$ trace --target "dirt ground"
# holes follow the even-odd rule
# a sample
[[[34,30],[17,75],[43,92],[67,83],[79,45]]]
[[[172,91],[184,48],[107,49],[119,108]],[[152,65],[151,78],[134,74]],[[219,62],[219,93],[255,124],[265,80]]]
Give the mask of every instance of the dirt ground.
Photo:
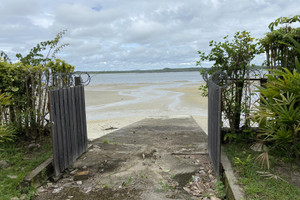
[[[77,200],[88,199],[110,199],[114,200],[137,199],[149,200],[170,199],[217,199],[214,190],[216,181],[207,153],[207,136],[192,117],[179,117],[175,118],[148,118],[108,134],[91,142],[88,151],[84,154],[71,166],[62,174],[62,178],[55,182],[48,182],[40,188],[35,200],[58,199],[72,199]]]

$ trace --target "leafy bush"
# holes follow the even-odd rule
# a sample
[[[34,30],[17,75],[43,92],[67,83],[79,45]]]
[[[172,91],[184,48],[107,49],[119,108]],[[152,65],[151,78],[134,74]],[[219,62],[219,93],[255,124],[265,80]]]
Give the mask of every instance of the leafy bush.
[[[266,64],[269,69],[278,69],[287,68],[291,71],[295,68],[295,64],[294,59],[296,55],[300,60],[300,53],[294,50],[296,49],[289,47],[293,44],[290,39],[291,38],[300,43],[300,28],[292,28],[291,24],[296,22],[300,22],[300,15],[296,15],[296,16],[288,18],[289,17],[281,17],[277,19],[269,25],[270,32],[266,34],[266,36],[262,39],[260,41],[265,49],[266,55]],[[284,25],[282,26],[278,28],[279,25]],[[277,29],[274,28],[277,27]]]
[[[270,163],[271,169],[262,171],[261,170],[258,165],[254,162],[254,158],[258,156],[259,152],[255,152],[249,148],[249,144],[241,142],[242,143],[233,143],[224,147],[224,149],[229,159],[233,165],[233,169],[238,175],[238,184],[242,186],[244,191],[246,195],[246,199],[278,199],[282,200],[299,199],[300,193],[300,189],[295,185],[288,183],[289,177],[285,177],[286,174],[276,170],[271,170],[276,166],[280,166],[282,165],[281,161],[282,157],[277,155],[277,152],[270,153]],[[237,160],[238,157],[241,161],[241,162]],[[280,167],[281,171],[283,169]]]
[[[20,53],[16,55],[19,60],[17,63],[11,63],[10,60],[4,52],[1,52],[2,60],[0,56],[0,91],[2,91],[4,96],[10,96],[10,101],[5,104],[0,104],[0,125],[8,125],[16,127],[18,132],[29,139],[38,137],[41,134],[48,132],[49,113],[48,108],[48,89],[61,83],[55,74],[60,73],[66,74],[74,71],[74,66],[72,66],[59,59],[55,59],[55,54],[67,44],[65,44],[58,46],[59,41],[64,33],[63,31],[56,36],[54,40],[39,43],[37,46],[31,49],[28,55],[23,57]],[[68,79],[68,76],[64,77],[60,77],[60,79]],[[46,49],[48,52],[45,53]]]
[[[260,105],[256,105],[256,110],[253,111],[252,120],[258,123],[262,133],[260,135],[264,141],[274,144],[273,148],[281,148],[285,150],[290,158],[295,155],[299,163],[299,152],[300,130],[300,74],[294,69],[292,73],[288,69],[284,68],[284,71],[278,70],[272,70],[272,73],[268,77],[268,82],[264,86],[266,87],[259,87],[259,91],[262,95]]]
[[[15,131],[15,129],[10,126],[11,127],[4,125],[0,125],[0,143],[5,142],[9,140],[11,140],[14,135]],[[6,96],[5,94],[0,92],[0,108],[4,105],[9,105],[10,101],[10,96]],[[2,113],[2,110],[1,111]]]
[[[16,133],[16,132],[15,128],[14,128],[10,126],[8,126],[0,125],[0,143],[8,141],[12,141],[13,138],[15,133]]]
[[[272,73],[268,75],[268,82],[262,87],[258,87],[258,90],[261,94],[260,104],[256,106],[256,110],[254,110],[251,117],[253,121],[258,123],[262,132],[261,136],[263,137],[263,141],[272,143],[272,148],[279,148],[284,149],[291,161],[292,157],[295,156],[298,164],[300,167],[299,153],[300,155],[300,81],[300,64],[297,56],[295,56],[295,68],[291,71],[286,68],[282,70],[268,70]],[[290,37],[287,38],[295,45],[295,52],[300,53],[300,45],[297,41]]]
[[[237,32],[231,41],[228,40],[228,36],[224,37],[225,41],[221,42],[210,41],[209,45],[213,48],[207,56],[204,52],[198,51],[200,58],[196,65],[201,65],[201,63],[205,61],[209,61],[214,62],[211,72],[220,70],[226,72],[226,73],[231,81],[231,85],[222,92],[222,110],[226,119],[228,120],[232,133],[234,133],[240,128],[240,124],[241,118],[242,113],[247,114],[250,108],[246,103],[248,99],[243,99],[243,90],[246,86],[245,80],[251,69],[250,62],[256,55],[262,53],[259,44],[251,37],[249,32],[244,31],[242,32]],[[205,93],[206,86],[204,86],[201,88]]]

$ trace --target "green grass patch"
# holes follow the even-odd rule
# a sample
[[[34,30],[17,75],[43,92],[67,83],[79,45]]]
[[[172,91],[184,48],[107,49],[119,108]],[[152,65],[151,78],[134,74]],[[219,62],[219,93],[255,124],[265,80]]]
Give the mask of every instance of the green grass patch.
[[[256,152],[250,149],[249,144],[239,143],[233,143],[226,145],[225,151],[233,166],[234,170],[238,175],[238,179],[240,184],[243,188],[245,192],[248,199],[254,200],[278,199],[282,200],[299,199],[300,195],[300,189],[297,187],[284,181],[289,179],[286,177],[273,171],[273,169],[277,164],[278,161],[283,159],[278,157],[278,155],[270,155],[270,170],[265,170],[261,169],[255,161],[256,157],[260,154],[260,152]],[[284,180],[276,179],[273,177],[265,177],[258,173],[259,172],[264,171],[270,174],[278,176]]]
[[[157,190],[160,192],[165,191],[169,191],[173,189],[169,186],[169,185],[167,181],[164,181],[162,178],[159,183],[161,187],[161,188]]]
[[[216,196],[221,199],[224,199],[226,196],[225,187],[222,181],[218,180],[216,183],[215,192],[216,192]]]
[[[40,146],[39,148],[29,149],[28,147],[29,143],[19,142],[4,143],[0,144],[0,160],[4,160],[8,162],[9,166],[0,170],[0,194],[1,200],[11,199],[11,197],[20,197],[25,194],[28,200],[35,193],[35,189],[33,187],[23,188],[22,189],[21,184],[25,176],[29,174],[36,167],[51,156],[52,152],[52,144],[50,136],[49,138],[44,138],[39,142]]]

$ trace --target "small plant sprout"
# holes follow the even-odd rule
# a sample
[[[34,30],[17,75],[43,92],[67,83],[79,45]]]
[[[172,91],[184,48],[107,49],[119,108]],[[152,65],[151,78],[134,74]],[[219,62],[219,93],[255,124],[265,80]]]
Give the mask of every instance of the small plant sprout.
[[[215,187],[216,195],[218,198],[222,198],[222,199],[226,196],[225,187],[222,181],[218,180],[216,183],[216,189]]]
[[[161,179],[159,184],[161,185],[163,191],[167,191],[171,190],[171,188],[168,183],[169,182],[164,182],[163,179]]]
[[[140,174],[139,177],[140,180],[145,179],[147,179],[149,177],[145,174]]]
[[[109,144],[110,143],[108,139],[104,139],[103,142],[105,144]]]
[[[122,187],[124,187],[128,186],[132,183],[133,179],[134,178],[130,176],[127,181],[125,181],[122,183]]]
[[[250,153],[244,161],[237,157],[234,158],[234,163],[238,165],[245,166],[251,162],[252,160],[251,155]]]

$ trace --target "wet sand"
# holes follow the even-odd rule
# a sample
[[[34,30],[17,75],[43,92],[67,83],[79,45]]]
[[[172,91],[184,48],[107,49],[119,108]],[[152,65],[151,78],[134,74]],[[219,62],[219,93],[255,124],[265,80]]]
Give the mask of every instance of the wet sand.
[[[187,115],[192,116],[205,132],[207,132],[207,97],[201,97],[200,91],[198,89],[200,84],[183,81],[182,82],[145,84],[120,84],[92,85],[85,87],[86,108],[87,118],[88,138],[92,140],[107,134],[115,130],[136,122],[145,118],[170,117]]]

